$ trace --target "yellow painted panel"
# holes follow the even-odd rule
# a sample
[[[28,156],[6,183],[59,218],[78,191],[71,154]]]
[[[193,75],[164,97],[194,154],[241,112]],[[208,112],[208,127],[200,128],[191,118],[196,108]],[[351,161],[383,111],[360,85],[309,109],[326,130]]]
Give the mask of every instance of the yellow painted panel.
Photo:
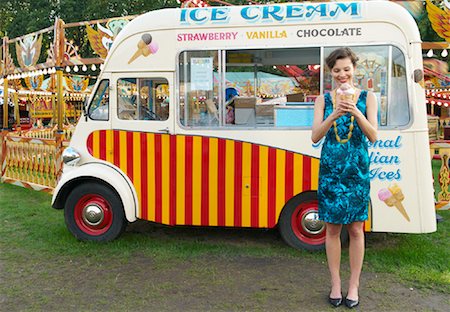
[[[235,151],[234,141],[226,140],[225,165],[225,188],[227,191],[225,198],[225,226],[234,226],[234,186],[235,170],[234,166],[235,158],[234,149]]]
[[[93,134],[93,156],[96,158],[100,158],[100,132],[98,131],[94,131]]]
[[[126,131],[119,131],[120,151],[120,167],[122,171],[126,174],[127,174],[127,148],[126,135]]]
[[[276,215],[275,215],[277,219],[283,207],[284,207],[285,201],[285,164],[286,162],[285,157],[286,151],[278,149],[276,151]]]
[[[300,154],[294,154],[293,163],[293,189],[294,195],[301,193],[303,190],[303,156]]]
[[[218,224],[218,138],[210,138],[209,141],[209,225],[214,226]]]
[[[155,221],[155,145],[154,134],[147,134],[147,150],[148,156],[147,160],[148,176],[148,216],[150,221]]]
[[[311,188],[312,190],[316,190],[318,189],[318,185],[319,167],[319,163],[320,165],[319,159],[313,158],[311,160]]]
[[[176,179],[176,224],[185,224],[185,136],[177,136],[176,155],[176,164],[177,168]]]

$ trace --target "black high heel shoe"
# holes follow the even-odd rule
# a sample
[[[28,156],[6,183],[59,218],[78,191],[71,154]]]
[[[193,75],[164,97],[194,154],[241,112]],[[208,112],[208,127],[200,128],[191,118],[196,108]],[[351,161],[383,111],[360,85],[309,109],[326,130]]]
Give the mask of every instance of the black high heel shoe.
[[[339,307],[342,303],[343,300],[342,293],[340,298],[332,298],[329,296],[328,300],[330,304],[334,307]]]
[[[351,309],[359,305],[359,300],[354,300],[348,299],[346,296],[345,300],[345,304],[347,308]]]

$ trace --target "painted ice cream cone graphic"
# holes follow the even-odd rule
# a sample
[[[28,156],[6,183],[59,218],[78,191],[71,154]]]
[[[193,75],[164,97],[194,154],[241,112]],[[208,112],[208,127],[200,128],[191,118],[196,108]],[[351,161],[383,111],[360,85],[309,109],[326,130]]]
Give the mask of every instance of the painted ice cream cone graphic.
[[[138,42],[137,47],[138,49],[130,59],[129,58],[128,64],[132,63],[135,60],[142,55],[142,56],[146,57],[157,52],[159,48],[158,44],[156,42],[152,41],[152,37],[150,34],[146,33],[144,34],[143,34],[140,41]]]
[[[401,190],[399,186],[396,184],[392,184],[390,187],[386,188],[380,189],[378,193],[378,198],[384,202],[385,202],[387,206],[392,207],[396,206],[396,208],[409,223],[410,219],[402,203],[404,199],[404,195]]]
[[[354,97],[356,92],[354,88],[349,84],[348,83],[344,83],[336,90],[337,95],[339,95],[341,100],[354,101]]]

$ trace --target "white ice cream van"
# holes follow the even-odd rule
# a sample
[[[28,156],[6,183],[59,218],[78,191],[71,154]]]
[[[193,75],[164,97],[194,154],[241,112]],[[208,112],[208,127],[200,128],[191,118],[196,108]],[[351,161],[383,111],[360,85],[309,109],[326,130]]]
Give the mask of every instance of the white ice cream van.
[[[324,63],[325,57],[336,47],[349,46],[357,53],[360,61],[355,73],[355,83],[359,88],[371,90],[378,99],[379,140],[369,145],[371,189],[369,218],[365,223],[365,231],[413,233],[425,233],[436,231],[434,200],[424,90],[422,86],[422,53],[419,32],[413,18],[399,5],[385,1],[302,3],[183,9],[167,9],[149,12],[131,21],[114,41],[84,115],[79,121],[69,147],[63,154],[64,170],[53,196],[53,208],[64,208],[67,227],[80,240],[106,241],[116,238],[128,223],[141,219],[168,225],[268,228],[278,227],[283,237],[292,247],[312,249],[324,248],[325,225],[318,220],[316,195],[321,144],[311,144],[311,132],[314,98],[333,89],[331,76]]]

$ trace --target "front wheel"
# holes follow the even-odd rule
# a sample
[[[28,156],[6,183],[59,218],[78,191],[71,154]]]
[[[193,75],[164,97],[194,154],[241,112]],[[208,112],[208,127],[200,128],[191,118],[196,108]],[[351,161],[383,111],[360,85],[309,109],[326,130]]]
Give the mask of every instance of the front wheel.
[[[97,183],[88,182],[77,186],[69,195],[66,201],[64,212],[66,224],[69,230],[77,239],[87,241],[111,241],[120,235],[125,228],[127,223],[125,217],[122,203],[118,195],[110,188],[104,185]]]

